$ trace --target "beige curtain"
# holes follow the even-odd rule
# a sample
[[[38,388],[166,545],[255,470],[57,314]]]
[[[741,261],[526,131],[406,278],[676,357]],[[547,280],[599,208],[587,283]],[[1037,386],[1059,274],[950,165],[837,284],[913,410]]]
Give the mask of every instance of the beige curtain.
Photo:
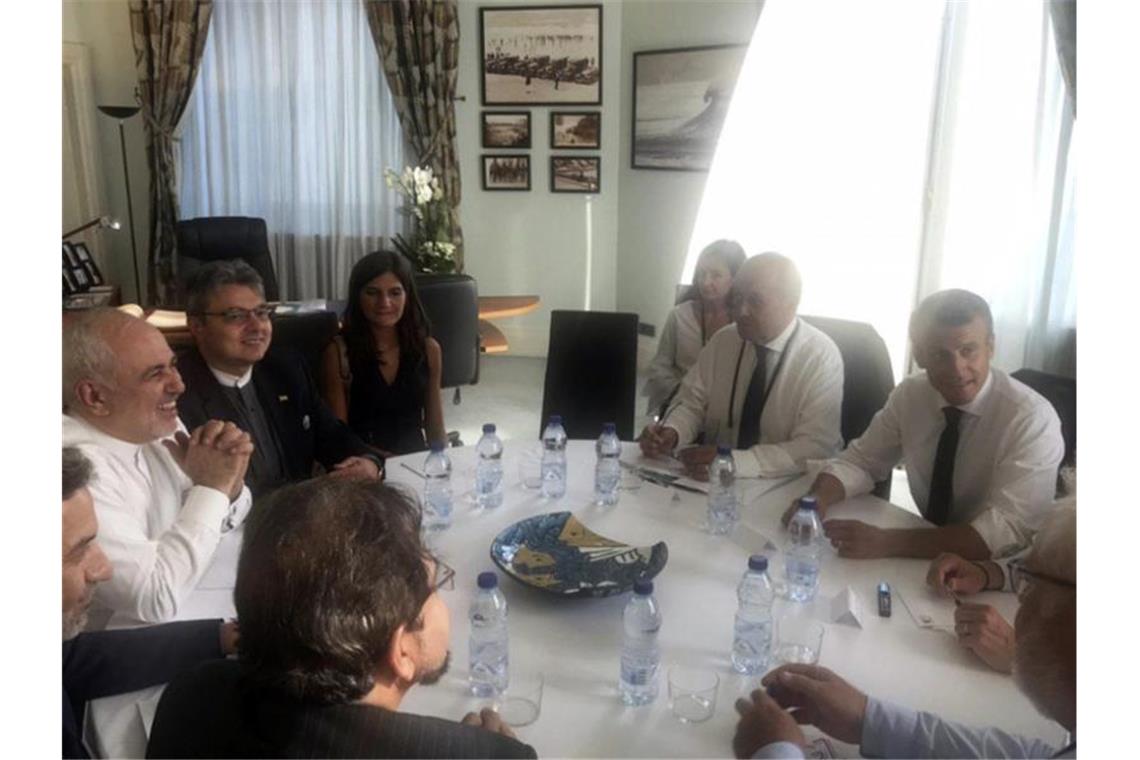
[[[457,270],[463,271],[463,248],[458,209],[461,198],[461,183],[456,151],[456,123],[454,101],[456,90],[459,34],[458,14],[456,0],[363,0],[370,27],[406,138],[418,157],[419,162],[429,164],[439,178],[450,208],[450,236],[456,247]]]
[[[1076,112],[1076,21],[1077,0],[1052,0],[1050,7],[1059,60],[1066,86],[1073,107],[1074,119]]]
[[[173,135],[190,97],[204,48],[213,7],[212,0],[130,0],[130,16],[142,111],[146,127],[148,164],[150,171],[150,248],[148,257],[147,290],[150,303],[173,303],[176,299],[175,224],[179,217]]]

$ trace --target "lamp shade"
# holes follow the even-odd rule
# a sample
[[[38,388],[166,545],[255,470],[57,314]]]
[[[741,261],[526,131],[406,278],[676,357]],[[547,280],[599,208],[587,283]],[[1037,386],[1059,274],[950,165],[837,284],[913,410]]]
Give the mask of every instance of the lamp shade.
[[[103,113],[117,119],[126,119],[132,117],[142,109],[138,105],[126,106],[98,105],[98,109]]]

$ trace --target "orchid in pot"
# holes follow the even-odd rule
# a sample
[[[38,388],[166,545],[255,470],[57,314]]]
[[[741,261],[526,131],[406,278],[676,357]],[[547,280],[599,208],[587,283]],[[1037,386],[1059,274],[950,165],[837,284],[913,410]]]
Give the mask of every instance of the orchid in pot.
[[[456,271],[456,247],[449,238],[449,209],[440,183],[430,167],[405,167],[401,174],[390,168],[383,173],[386,185],[406,198],[406,202],[401,206],[400,211],[412,220],[412,229],[409,235],[397,234],[393,239],[393,246],[411,262],[415,270],[423,272],[447,273]]]

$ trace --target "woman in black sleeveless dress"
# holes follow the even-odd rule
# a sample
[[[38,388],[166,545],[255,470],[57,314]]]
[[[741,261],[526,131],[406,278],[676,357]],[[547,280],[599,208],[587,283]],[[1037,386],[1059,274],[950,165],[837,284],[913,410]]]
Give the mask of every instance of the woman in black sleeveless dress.
[[[349,297],[340,333],[324,352],[322,375],[325,399],[336,415],[366,442],[389,456],[426,450],[428,441],[446,442],[440,391],[441,355],[438,343],[428,335],[430,327],[417,295],[409,261],[399,253],[379,250],[364,257],[354,267],[350,275]]]

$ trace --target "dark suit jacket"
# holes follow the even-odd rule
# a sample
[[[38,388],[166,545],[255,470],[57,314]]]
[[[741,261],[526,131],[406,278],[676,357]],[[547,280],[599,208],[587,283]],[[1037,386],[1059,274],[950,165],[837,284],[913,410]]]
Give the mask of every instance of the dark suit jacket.
[[[204,660],[221,658],[219,634],[220,619],[172,623],[137,629],[84,633],[62,643],[63,710],[62,755],[66,758],[87,758],[88,754],[82,745],[80,727],[85,704],[92,699],[124,693],[167,682],[177,674]]]
[[[337,418],[323,401],[302,357],[288,348],[273,348],[254,366],[251,379],[269,424],[274,427],[281,444],[285,470],[290,481],[305,480],[313,475],[314,460],[329,468],[350,456],[367,456],[382,464],[382,459]],[[177,402],[181,420],[190,431],[212,418],[242,424],[240,414],[195,347],[180,355],[178,364],[186,389]]]
[[[157,758],[264,758],[268,757],[393,758],[536,758],[534,748],[499,734],[447,720],[397,712],[358,703],[327,705],[301,702],[279,692],[250,684],[242,663],[232,660],[203,664],[172,682],[161,697],[149,738],[147,756]]]

